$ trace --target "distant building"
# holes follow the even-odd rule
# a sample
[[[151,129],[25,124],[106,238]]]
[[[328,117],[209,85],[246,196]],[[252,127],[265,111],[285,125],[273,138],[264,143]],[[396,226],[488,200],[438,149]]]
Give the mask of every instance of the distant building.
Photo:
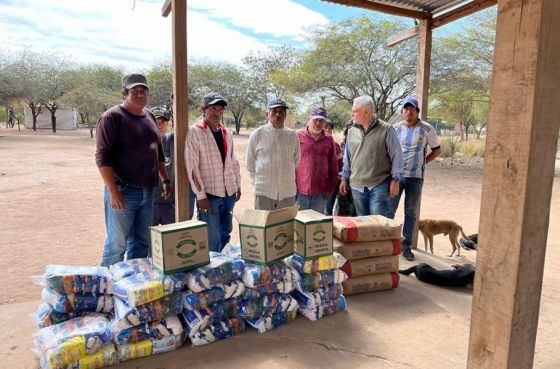
[[[56,130],[73,130],[78,128],[78,114],[77,109],[71,108],[59,108],[56,112]],[[37,117],[37,122],[36,129],[52,129],[51,114],[47,109],[43,107],[40,114]],[[28,106],[24,106],[24,124],[25,128],[32,129],[33,125],[31,110]]]

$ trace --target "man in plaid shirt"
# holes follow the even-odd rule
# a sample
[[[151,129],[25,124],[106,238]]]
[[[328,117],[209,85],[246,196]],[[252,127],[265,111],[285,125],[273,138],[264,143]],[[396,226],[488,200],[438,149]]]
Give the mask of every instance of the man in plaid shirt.
[[[219,252],[229,242],[232,229],[232,211],[235,203],[241,197],[241,180],[239,164],[234,152],[232,135],[222,123],[222,115],[227,103],[221,95],[213,92],[203,96],[202,105],[203,117],[199,118],[194,126],[189,129],[186,140],[185,160],[191,187],[197,197],[198,219],[207,223],[209,243],[209,250]]]

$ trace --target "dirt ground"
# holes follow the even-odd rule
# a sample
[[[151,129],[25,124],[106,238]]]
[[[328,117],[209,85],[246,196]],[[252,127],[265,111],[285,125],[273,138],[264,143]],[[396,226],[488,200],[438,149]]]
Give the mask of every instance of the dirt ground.
[[[45,265],[49,263],[95,265],[99,264],[105,232],[103,215],[102,182],[94,162],[94,143],[87,130],[53,133],[9,130],[0,127],[0,186],[3,220],[0,227],[0,278],[2,285],[0,292],[0,361],[5,368],[38,368],[38,362],[31,353],[33,326],[28,317],[40,303],[40,287],[31,282],[30,276],[41,274]],[[446,289],[424,284],[411,277],[402,277],[400,287],[394,290],[348,297],[348,310],[316,322],[310,322],[300,316],[293,322],[260,336],[250,329],[241,335],[203,347],[184,346],[175,352],[123,363],[118,368],[275,368],[462,368],[466,366],[472,297],[470,292],[459,289]],[[452,166],[447,159],[430,164],[425,183],[422,204],[422,217],[455,219],[468,234],[477,232],[480,207],[482,162],[459,158]],[[559,158],[556,168],[550,216],[550,224],[534,368],[551,369],[560,367],[560,277],[557,272],[560,267],[560,223]],[[435,240],[435,256],[417,250],[417,262],[428,262],[437,267],[446,267],[461,261],[476,261],[476,251],[463,251],[460,257],[447,258],[450,249],[449,240],[439,235]],[[235,213],[252,206],[253,194],[247,174],[242,163],[243,187],[242,199],[236,206]],[[235,137],[236,154],[243,164],[248,132]],[[239,241],[235,223],[232,241]],[[414,264],[401,259],[402,267]],[[397,219],[403,219],[401,206]]]

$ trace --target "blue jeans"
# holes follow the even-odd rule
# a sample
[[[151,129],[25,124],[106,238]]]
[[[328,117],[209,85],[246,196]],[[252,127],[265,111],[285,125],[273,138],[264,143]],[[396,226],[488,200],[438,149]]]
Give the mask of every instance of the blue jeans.
[[[298,192],[296,196],[296,202],[300,205],[300,210],[304,210],[311,209],[320,213],[324,215],[325,209],[326,200],[322,193],[317,195],[305,195]]]
[[[230,236],[232,229],[232,220],[233,216],[232,212],[235,202],[236,196],[235,194],[228,197],[207,196],[211,207],[211,212],[205,213],[199,210],[198,213],[198,219],[207,223],[208,233],[208,239],[209,251],[220,252],[223,248],[230,240]]]
[[[193,218],[194,212],[194,207],[196,203],[196,196],[194,192],[193,191],[191,186],[189,186],[189,203],[188,216],[188,220],[190,220]]]
[[[413,237],[414,227],[417,220],[419,210],[419,206],[422,192],[423,182],[423,178],[405,178],[400,184],[400,188],[399,195],[389,200],[389,210],[388,217],[393,219],[397,211],[400,199],[404,191],[405,194],[404,209],[405,218],[404,216],[403,237],[402,247],[403,251],[411,248],[412,241]]]
[[[102,256],[101,266],[108,266],[124,260],[124,254],[127,253],[127,259],[142,258],[147,256],[150,248],[150,233],[149,229],[152,220],[153,200],[153,188],[138,188],[119,184],[118,189],[122,193],[124,200],[124,209],[120,210],[115,210],[111,206],[108,190],[104,188],[105,219],[107,235]]]
[[[352,187],[352,194],[357,213],[358,216],[377,215],[387,216],[388,211],[389,191],[390,178],[389,178],[375,186],[370,190],[366,187],[363,192],[359,191]]]

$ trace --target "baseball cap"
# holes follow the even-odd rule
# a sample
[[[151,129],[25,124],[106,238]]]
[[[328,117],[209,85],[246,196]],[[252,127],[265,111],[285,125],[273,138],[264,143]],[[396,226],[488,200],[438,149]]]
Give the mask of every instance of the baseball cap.
[[[151,111],[154,115],[156,119],[158,118],[162,118],[167,121],[170,120],[170,116],[166,108],[162,107],[155,107],[151,109]]]
[[[272,109],[276,107],[283,107],[287,109],[289,109],[289,108],[286,103],[286,102],[279,98],[273,98],[268,102],[267,107],[268,110]]]
[[[409,97],[406,97],[402,104],[403,109],[407,105],[412,105],[417,109],[419,109],[419,105],[417,100],[411,96],[407,96]]]
[[[146,78],[144,75],[136,73],[132,73],[134,74],[129,74],[124,76],[122,79],[122,85],[123,89],[127,89],[127,90],[139,85],[148,88],[148,86]]]
[[[202,106],[205,108],[209,106],[216,105],[227,106],[227,103],[225,99],[219,94],[214,92],[210,92],[203,97],[202,102]]]
[[[312,119],[322,119],[326,121],[328,120],[327,113],[326,109],[325,109],[322,107],[313,107],[309,115],[309,118]]]

